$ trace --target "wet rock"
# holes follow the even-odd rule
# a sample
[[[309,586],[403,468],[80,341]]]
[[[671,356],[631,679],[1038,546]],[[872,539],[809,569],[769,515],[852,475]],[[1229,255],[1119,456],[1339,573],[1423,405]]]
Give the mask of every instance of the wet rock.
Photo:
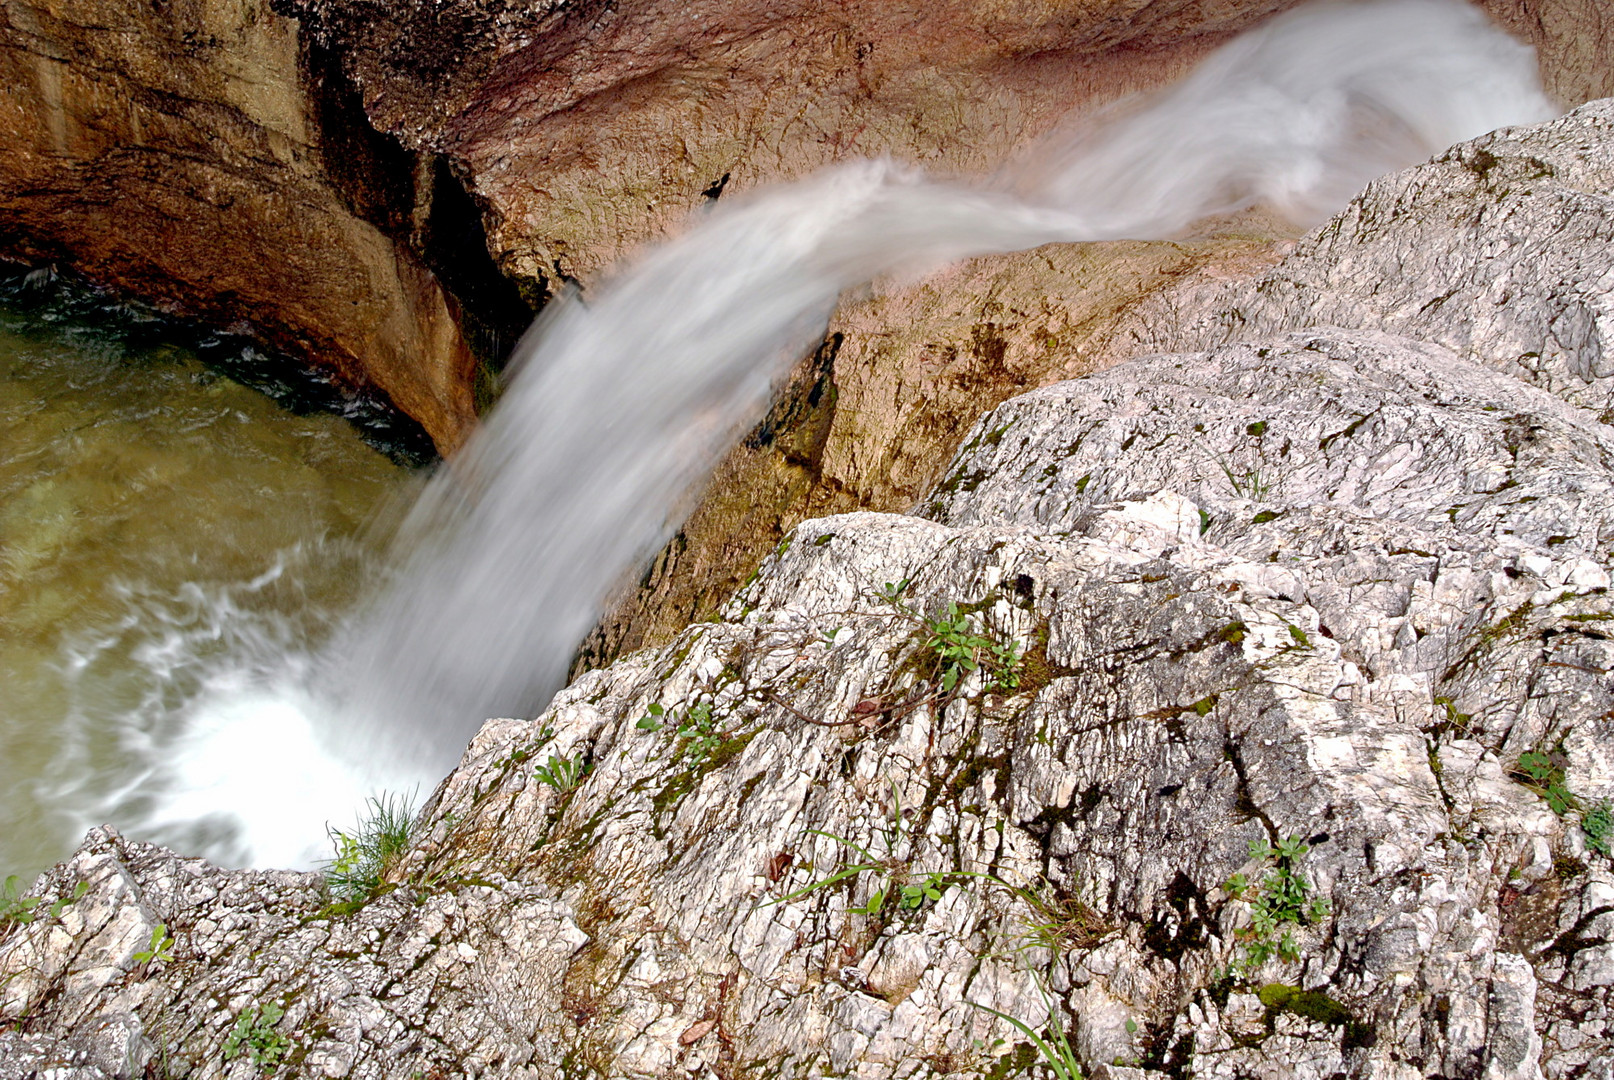
[[[666,643],[688,623],[714,614],[792,527],[809,517],[858,510],[906,512],[936,483],[962,436],[983,409],[1033,387],[1087,373],[1113,356],[1108,338],[1129,324],[1133,312],[1161,291],[1203,289],[1208,282],[1248,278],[1275,260],[1282,224],[1251,215],[1218,224],[1212,236],[1183,241],[1050,245],[1027,252],[966,261],[923,280],[877,282],[867,296],[848,298],[833,318],[823,346],[799,368],[766,419],[724,461],[700,502],[636,589],[616,603],[581,651],[580,668],[597,667],[632,649]]]

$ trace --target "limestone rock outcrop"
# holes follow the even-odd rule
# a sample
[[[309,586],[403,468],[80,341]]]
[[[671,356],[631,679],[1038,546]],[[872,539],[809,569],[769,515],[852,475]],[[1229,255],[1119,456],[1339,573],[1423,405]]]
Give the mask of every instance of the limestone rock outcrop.
[[[1602,252],[1614,233],[1609,211],[1614,172],[1605,148],[1614,132],[1614,106],[1604,99],[1546,125],[1500,132],[1459,146],[1429,164],[1376,180],[1333,222],[1304,239],[1276,265],[1248,282],[1222,283],[1151,297],[1130,314],[1135,321],[1117,334],[1139,350],[1163,343],[1192,346],[1314,324],[1380,330],[1436,342],[1598,413],[1614,407],[1614,372],[1605,353],[1614,324],[1609,292],[1614,280]]]
[[[223,1057],[231,1032],[262,1025],[285,1049],[280,1075],[315,1076],[1002,1075],[1037,1064],[1041,1037],[1094,1077],[1608,1078],[1614,1057],[1614,654],[1609,635],[1614,429],[1581,404],[1598,383],[1513,367],[1513,348],[1453,350],[1431,324],[1257,330],[1245,339],[1147,356],[1008,400],[980,420],[917,515],[852,513],[801,522],[717,619],[578,679],[537,720],[490,720],[434,796],[385,890],[355,911],[332,907],[316,875],[228,872],[99,830],[34,888],[43,901],[83,895],[0,939],[0,1058],[81,1078],[129,1075],[160,1055],[172,1076],[249,1076],[246,1057]],[[1490,252],[1566,245],[1518,266],[1505,296],[1451,291],[1449,325],[1582,325],[1582,294],[1554,288],[1559,257],[1590,266],[1599,237],[1575,232],[1558,187],[1532,184],[1504,214],[1461,213],[1458,187],[1444,228]],[[1551,162],[1590,199],[1614,192],[1597,170],[1614,156],[1603,102],[1555,123],[1483,140],[1377,186],[1290,255],[1360,307],[1385,280],[1346,272],[1359,246],[1330,246],[1388,190],[1423,191],[1485,147]],[[1416,232],[1427,208],[1409,196],[1384,210]],[[1582,334],[1584,371],[1601,370],[1601,340]],[[1499,197],[1475,188],[1471,211]]]

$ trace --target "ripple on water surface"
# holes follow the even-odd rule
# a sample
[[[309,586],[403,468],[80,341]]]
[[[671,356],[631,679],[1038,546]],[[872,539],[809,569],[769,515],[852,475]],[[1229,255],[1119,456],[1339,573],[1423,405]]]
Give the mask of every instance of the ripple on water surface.
[[[373,581],[381,539],[371,523],[409,475],[363,441],[349,423],[330,414],[297,415],[200,362],[195,352],[105,311],[29,301],[15,290],[0,294],[0,773],[0,872],[32,872],[66,855],[88,826],[111,821],[127,832],[232,862],[306,863],[307,823],[291,848],[247,837],[251,814],[297,817],[305,795],[337,786],[307,715],[281,687],[295,680],[298,667]],[[228,699],[229,708],[200,708],[205,702]]]

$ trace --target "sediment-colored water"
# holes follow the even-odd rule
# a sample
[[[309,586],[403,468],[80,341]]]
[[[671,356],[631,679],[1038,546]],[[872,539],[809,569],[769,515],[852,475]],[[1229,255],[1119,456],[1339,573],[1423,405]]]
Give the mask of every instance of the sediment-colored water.
[[[67,854],[88,826],[109,820],[130,833],[173,841],[184,850],[230,858],[233,826],[193,797],[182,821],[157,809],[179,779],[167,774],[199,737],[193,703],[225,685],[241,691],[323,641],[329,627],[370,583],[382,537],[366,526],[409,474],[362,440],[351,424],[332,414],[299,415],[224,375],[136,314],[63,298],[59,286],[36,274],[31,286],[13,278],[0,291],[0,873],[35,871]],[[297,767],[280,752],[297,737],[266,718],[233,744],[256,773],[294,797],[303,777],[272,774]]]

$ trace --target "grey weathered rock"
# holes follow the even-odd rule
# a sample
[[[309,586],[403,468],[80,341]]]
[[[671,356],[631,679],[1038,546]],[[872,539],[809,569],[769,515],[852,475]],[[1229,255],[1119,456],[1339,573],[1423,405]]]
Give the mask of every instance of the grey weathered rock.
[[[1131,334],[1147,347],[1188,348],[1311,326],[1377,329],[1439,344],[1600,412],[1614,406],[1614,369],[1605,346],[1614,329],[1613,278],[1605,252],[1614,233],[1614,99],[1603,99],[1547,124],[1504,130],[1456,147],[1433,162],[1374,181],[1344,212],[1300,242],[1286,259],[1253,281],[1209,287],[1196,293],[1163,293],[1150,310],[1140,313]]]
[[[977,1005],[1041,1024],[1040,979],[1070,1012],[1073,1042],[1088,1065],[1136,1062],[1215,1076],[1569,1075],[1606,1058],[1614,875],[1574,828],[1506,774],[1520,748],[1581,739],[1607,745],[1605,696],[1585,668],[1610,666],[1595,625],[1611,613],[1603,554],[1587,539],[1547,543],[1541,515],[1574,514],[1590,535],[1611,512],[1608,433],[1587,414],[1432,346],[1339,332],[1153,359],[1014,399],[982,422],[932,511],[941,521],[860,513],[805,523],[720,621],[578,681],[539,722],[491,721],[440,791],[394,890],[351,916],[326,915],[315,877],[224,872],[101,832],[42,884],[48,894],[92,883],[60,923],[15,930],[3,947],[6,1012],[81,1043],[108,1016],[140,1016],[146,1042],[218,1076],[220,1043],[243,1010],[281,1000],[302,1075],[379,1077],[436,1067],[465,1075],[557,1076],[582,1062],[622,1076],[759,1067],[874,1077],[989,1067],[975,1040],[1017,1034]],[[1242,971],[1251,906],[1228,896],[1230,874],[1260,875],[1250,841],[1312,838],[1299,869],[1333,907],[1296,932],[1296,955]],[[919,617],[951,602],[977,604],[985,632],[1032,650],[1020,690],[996,695],[977,671],[950,700],[916,691],[933,671]],[[1048,882],[1082,911],[1063,956],[1016,950],[1038,915],[1003,885],[959,875],[935,902],[860,915],[872,892],[937,872]],[[1397,489],[1359,482],[1369,456],[1397,436],[1410,448]],[[593,772],[568,796],[534,778],[548,755],[588,759]],[[174,960],[141,966],[129,957],[155,919],[177,935]],[[780,902],[859,857],[828,833],[864,846],[883,868]],[[1278,983],[1324,994],[1311,1014],[1264,1005],[1254,992]],[[1614,790],[1614,774],[1585,758],[1570,779],[1588,797]],[[673,734],[710,710],[711,746]],[[1283,470],[1252,500],[1249,476],[1268,465]],[[665,706],[662,731],[637,727],[651,702]],[[898,605],[881,588],[911,578]]]
[[[99,830],[36,887],[50,899],[89,883],[82,899],[0,940],[0,1058],[114,1076],[165,1058],[170,1075],[248,1077],[251,1062],[221,1054],[237,1018],[278,1002],[290,1076],[847,1075],[985,1074],[1027,1063],[1022,1034],[990,1009],[1040,1029],[1051,1008],[1089,1074],[1116,1077],[1614,1077],[1614,870],[1586,816],[1614,787],[1610,537],[1614,530],[1614,431],[1578,405],[1602,385],[1553,360],[1532,385],[1447,331],[1500,317],[1487,296],[1457,291],[1442,321],[1303,331],[1153,357],[1011,399],[979,422],[921,517],[856,513],[802,523],[717,620],[579,679],[537,721],[490,720],[437,792],[388,891],[352,913],[331,909],[316,875],[228,872]],[[1542,235],[1537,259],[1515,264],[1518,326],[1554,306],[1572,322],[1580,292],[1527,288],[1531,267],[1592,265],[1593,253]],[[970,633],[1023,652],[1017,686],[996,684],[990,661],[949,689],[936,639]],[[1371,310],[1369,279],[1329,267],[1372,243],[1316,254],[1338,222],[1306,241],[1306,271],[1344,293],[1329,310]],[[1509,229],[1570,196],[1544,187],[1478,227],[1476,249],[1501,250]],[[1286,881],[1303,915],[1264,930],[1262,899]],[[589,764],[575,791],[540,778],[551,757]],[[1256,846],[1305,839],[1285,879]],[[1563,772],[1527,787],[1517,769],[1528,751]],[[158,923],[175,936],[171,958],[143,958]],[[1589,372],[1601,369],[1600,338],[1580,340]],[[1545,796],[1554,780],[1580,799],[1554,808]],[[122,1061],[93,1055],[123,1039]]]

